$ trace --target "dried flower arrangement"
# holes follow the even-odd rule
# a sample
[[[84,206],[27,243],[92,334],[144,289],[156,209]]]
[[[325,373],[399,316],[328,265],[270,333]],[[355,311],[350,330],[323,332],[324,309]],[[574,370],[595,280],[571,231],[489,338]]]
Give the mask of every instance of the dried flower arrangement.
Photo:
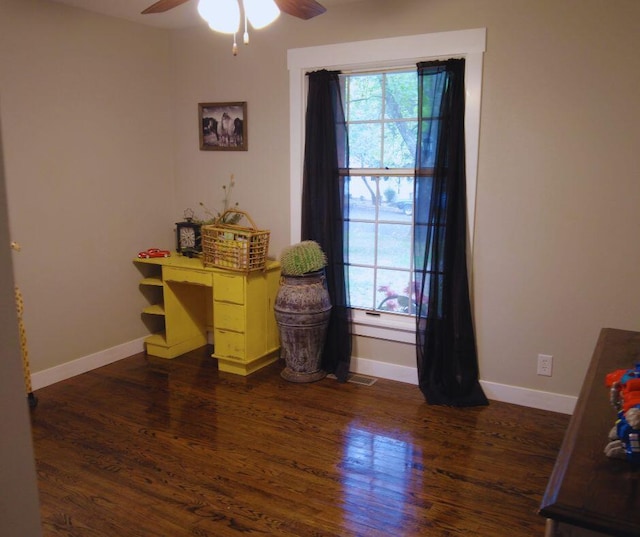
[[[204,225],[224,223],[229,224],[236,224],[243,216],[244,214],[231,212],[239,206],[239,202],[231,203],[231,195],[235,182],[234,174],[231,174],[228,184],[222,186],[223,191],[222,206],[222,210],[218,211],[209,209],[203,202],[198,203],[203,208],[204,215],[203,219],[196,215],[192,209],[185,210],[184,214],[185,218],[199,224]]]

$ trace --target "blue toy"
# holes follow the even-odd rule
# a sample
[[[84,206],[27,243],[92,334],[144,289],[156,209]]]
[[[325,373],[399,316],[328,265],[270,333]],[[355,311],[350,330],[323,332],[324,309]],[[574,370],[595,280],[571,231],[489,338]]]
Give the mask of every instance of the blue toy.
[[[608,374],[606,378],[606,385],[610,387],[610,401],[618,412],[618,420],[609,434],[609,442],[605,448],[606,457],[626,459],[635,464],[640,464],[640,364],[636,364],[635,369],[623,370],[618,370]]]

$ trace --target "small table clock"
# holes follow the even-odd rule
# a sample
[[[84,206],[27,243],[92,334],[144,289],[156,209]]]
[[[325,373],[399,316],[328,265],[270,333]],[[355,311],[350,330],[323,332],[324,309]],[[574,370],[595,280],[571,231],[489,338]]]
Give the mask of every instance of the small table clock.
[[[176,251],[188,257],[192,257],[202,252],[201,229],[201,224],[194,222],[191,217],[185,215],[185,221],[176,223]]]

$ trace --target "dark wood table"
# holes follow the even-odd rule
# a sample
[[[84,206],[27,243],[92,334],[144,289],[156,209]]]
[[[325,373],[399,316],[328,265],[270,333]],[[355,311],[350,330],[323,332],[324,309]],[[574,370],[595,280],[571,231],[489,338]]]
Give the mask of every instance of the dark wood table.
[[[640,536],[640,505],[639,486],[640,472],[627,461],[610,459],[604,455],[604,448],[608,441],[608,434],[615,423],[616,413],[609,401],[609,390],[605,385],[606,374],[619,369],[632,369],[640,359],[640,332],[635,332],[606,328],[601,331],[583,386],[546,490],[539,513],[548,518],[547,535],[558,537],[603,535],[622,536]]]

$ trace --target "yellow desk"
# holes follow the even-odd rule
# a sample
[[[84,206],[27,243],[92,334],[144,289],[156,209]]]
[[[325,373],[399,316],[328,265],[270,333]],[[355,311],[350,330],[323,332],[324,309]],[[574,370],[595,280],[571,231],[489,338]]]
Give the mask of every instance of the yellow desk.
[[[138,259],[133,260],[144,278],[140,282],[141,290],[150,303],[143,311],[145,320],[153,333],[145,340],[147,353],[153,356],[170,359],[207,344],[207,332],[213,333],[214,351],[212,356],[218,360],[220,370],[245,376],[277,360],[279,355],[279,337],[273,308],[279,284],[280,264],[269,260],[264,271],[255,271],[245,274],[222,269],[205,267],[200,259],[173,254],[170,258]]]

